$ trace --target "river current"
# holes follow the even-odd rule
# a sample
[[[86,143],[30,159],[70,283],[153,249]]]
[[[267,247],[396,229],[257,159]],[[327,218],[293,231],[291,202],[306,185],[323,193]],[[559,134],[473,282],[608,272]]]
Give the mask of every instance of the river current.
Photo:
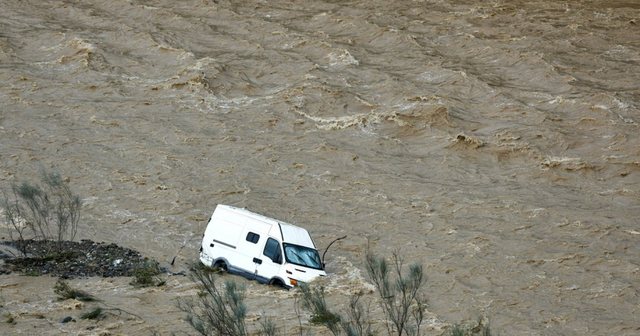
[[[639,335],[640,323],[640,4],[636,1],[452,1],[194,1],[34,1],[0,0],[0,179],[3,189],[16,181],[36,179],[42,166],[60,171],[85,202],[78,238],[115,242],[168,264],[177,255],[174,272],[197,260],[199,240],[216,203],[239,206],[307,228],[321,251],[335,238],[348,235],[327,252],[327,294],[334,307],[345,307],[349,293],[370,289],[363,262],[367,245],[380,255],[400,254],[406,262],[424,264],[429,313],[423,324],[424,335],[440,335],[451,323],[485,317],[498,335]],[[98,334],[102,331],[130,335],[171,334],[190,330],[173,300],[196,292],[187,277],[171,276],[164,288],[133,289],[122,279],[77,279],[73,283],[95,293],[108,303],[138,315],[112,315],[104,321],[60,324],[58,319],[79,309],[55,301],[51,288],[56,279],[1,275],[3,309],[17,316],[16,325],[0,324],[4,334]],[[247,301],[252,317],[272,316],[285,334],[298,334],[294,291],[280,291],[237,278],[248,287]],[[372,304],[373,320],[381,327],[380,316]],[[317,328],[307,332],[322,334],[327,331]]]

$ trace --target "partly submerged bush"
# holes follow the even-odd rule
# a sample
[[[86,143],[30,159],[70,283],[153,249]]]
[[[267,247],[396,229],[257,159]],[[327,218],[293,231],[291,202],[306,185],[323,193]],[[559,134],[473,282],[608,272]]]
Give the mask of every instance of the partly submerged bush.
[[[368,320],[368,310],[365,310],[360,301],[362,297],[362,293],[357,293],[352,296],[347,310],[344,315],[346,319],[341,317],[338,313],[330,310],[325,298],[325,291],[323,286],[314,286],[302,283],[299,288],[302,294],[302,306],[311,312],[311,317],[309,321],[313,324],[323,325],[329,329],[333,335],[338,336],[343,333],[349,336],[369,336],[373,335],[371,324]]]
[[[477,324],[468,325],[456,324],[451,328],[448,335],[453,336],[492,336],[491,331],[488,322],[484,321],[483,319],[479,319]]]
[[[345,321],[341,321],[341,325],[347,336],[370,336],[374,335],[369,317],[369,310],[364,308],[360,301],[363,295],[361,292],[351,295],[348,311],[347,309],[346,316],[349,318]]]
[[[161,273],[160,268],[157,262],[147,261],[136,267],[133,272],[134,278],[131,283],[132,285],[141,287],[160,286],[166,282],[158,278],[158,275]]]
[[[16,323],[15,317],[10,313],[6,313],[4,314],[5,320],[4,322],[10,324],[15,325]]]
[[[186,320],[198,333],[204,336],[214,335],[227,336],[244,336],[247,334],[245,320],[247,309],[244,302],[245,296],[245,289],[234,282],[227,280],[223,287],[217,282],[216,274],[200,267],[193,267],[190,274],[191,278],[200,285],[200,290],[198,294],[195,298],[182,300],[178,300],[178,308],[187,314]]]
[[[64,281],[59,279],[54,286],[54,293],[58,296],[59,300],[75,299],[81,301],[95,301],[96,299],[91,295],[81,290],[75,289],[71,287],[68,283]]]
[[[98,307],[94,309],[81,315],[80,318],[83,319],[90,319],[94,320],[100,318],[103,314],[103,309],[99,307]]]
[[[367,272],[378,292],[380,305],[391,324],[387,323],[387,330],[389,334],[405,335],[412,336],[420,334],[420,327],[423,319],[426,306],[426,300],[423,295],[422,291],[425,280],[422,265],[416,264],[410,265],[408,270],[405,274],[402,259],[397,252],[392,255],[392,262],[391,266],[384,258],[376,256],[368,249],[366,257]]]
[[[264,336],[276,336],[278,332],[278,329],[276,325],[272,319],[268,317],[266,317],[260,320],[260,329],[258,333],[259,335]]]
[[[299,285],[302,295],[302,306],[311,312],[310,322],[314,324],[325,325],[335,336],[340,335],[340,325],[341,319],[339,315],[329,310],[325,297],[324,287],[318,286],[310,286],[303,283]]]

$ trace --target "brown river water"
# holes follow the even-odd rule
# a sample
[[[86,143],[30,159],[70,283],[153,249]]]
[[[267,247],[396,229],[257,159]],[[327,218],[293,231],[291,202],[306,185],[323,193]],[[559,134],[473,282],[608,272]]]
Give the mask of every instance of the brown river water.
[[[239,206],[308,228],[321,252],[335,237],[349,235],[327,252],[327,299],[338,311],[348,303],[348,294],[370,288],[363,262],[367,241],[376,253],[387,256],[396,251],[408,262],[424,264],[428,313],[422,325],[423,335],[442,335],[452,323],[484,317],[497,335],[640,335],[640,2],[634,0],[590,1],[378,1],[121,1],[40,1],[0,0],[0,182],[4,188],[17,181],[36,179],[42,166],[60,171],[85,202],[78,237],[116,243],[157,259],[176,273],[197,259],[199,240],[216,203]],[[56,300],[52,288],[56,278],[0,275],[1,335],[167,335],[191,332],[174,300],[195,295],[196,289],[186,276],[168,276],[166,286],[148,289],[133,288],[127,279],[78,278],[69,282],[99,297],[105,306],[120,308],[135,315],[112,309],[103,320],[59,323],[64,316],[77,316],[91,308],[91,304]],[[322,327],[306,327],[301,333],[295,307],[296,291],[283,291],[231,276],[246,286],[250,323],[270,315],[285,335],[328,334]],[[380,311],[372,304],[371,319],[383,335]],[[14,317],[14,323],[4,323],[6,313]]]

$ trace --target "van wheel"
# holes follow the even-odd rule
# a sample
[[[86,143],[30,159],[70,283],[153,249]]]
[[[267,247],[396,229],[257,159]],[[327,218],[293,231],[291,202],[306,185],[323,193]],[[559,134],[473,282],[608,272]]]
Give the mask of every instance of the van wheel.
[[[228,268],[225,262],[221,261],[217,261],[213,266],[214,269],[220,272],[228,272]]]
[[[280,279],[272,279],[269,284],[273,286],[285,289],[287,289],[287,288],[284,284]]]

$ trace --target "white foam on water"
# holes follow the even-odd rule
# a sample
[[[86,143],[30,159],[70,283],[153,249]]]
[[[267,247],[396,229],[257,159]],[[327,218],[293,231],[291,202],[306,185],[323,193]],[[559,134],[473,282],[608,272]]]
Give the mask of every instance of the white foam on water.
[[[341,49],[330,53],[326,56],[329,60],[329,66],[340,66],[359,65],[359,61],[353,57],[349,51],[345,49]]]
[[[338,269],[335,274],[330,274],[321,282],[326,286],[327,292],[333,294],[338,293],[344,295],[351,295],[359,292],[368,293],[375,291],[375,286],[365,280],[360,269],[355,266],[343,256],[339,256],[334,259],[331,266]]]
[[[353,127],[361,127],[362,130],[367,131],[366,127],[384,122],[385,121],[395,121],[398,113],[394,111],[383,112],[361,113],[352,115],[333,117],[321,117],[313,116],[301,110],[296,110],[296,112],[302,116],[315,122],[317,128],[324,130],[338,130]]]

